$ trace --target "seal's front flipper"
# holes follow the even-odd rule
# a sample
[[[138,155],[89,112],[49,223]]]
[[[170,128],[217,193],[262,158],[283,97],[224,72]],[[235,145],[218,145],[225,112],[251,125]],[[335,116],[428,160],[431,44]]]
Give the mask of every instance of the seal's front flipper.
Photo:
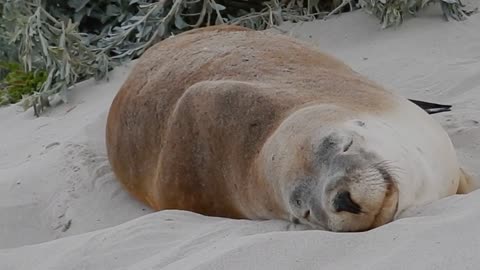
[[[438,104],[434,103],[427,102],[418,100],[409,99],[409,100],[424,110],[429,114],[433,114],[442,112],[451,111],[451,105]]]

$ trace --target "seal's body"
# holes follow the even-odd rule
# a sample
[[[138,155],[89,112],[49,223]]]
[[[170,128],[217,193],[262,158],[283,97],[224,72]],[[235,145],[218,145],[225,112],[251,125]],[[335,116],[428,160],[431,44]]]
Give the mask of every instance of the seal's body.
[[[389,222],[401,211],[410,206],[428,202],[459,192],[467,192],[472,189],[468,179],[459,166],[453,146],[446,132],[424,111],[406,99],[396,95],[358,74],[341,62],[297,40],[282,35],[249,30],[233,25],[192,30],[156,44],[143,54],[113,101],[108,117],[107,130],[107,147],[109,159],[116,176],[132,194],[156,210],[181,209],[214,216],[254,219],[285,219],[333,231],[357,231],[370,229]]]

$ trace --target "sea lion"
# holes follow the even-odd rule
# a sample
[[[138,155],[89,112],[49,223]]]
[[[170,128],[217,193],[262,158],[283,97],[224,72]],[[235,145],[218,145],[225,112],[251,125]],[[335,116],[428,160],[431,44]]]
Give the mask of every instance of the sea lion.
[[[192,30],[160,42],[147,50],[140,58],[112,102],[106,126],[106,141],[109,161],[118,180],[136,197],[156,210],[171,209],[187,210],[210,216],[247,219],[282,219],[309,225],[313,228],[335,231],[364,231],[388,223],[407,207],[428,202],[460,192],[465,193],[473,189],[467,176],[459,166],[454,148],[446,132],[429,114],[413,103],[362,76],[340,61],[299,40],[265,31],[255,31],[237,26],[217,26]]]

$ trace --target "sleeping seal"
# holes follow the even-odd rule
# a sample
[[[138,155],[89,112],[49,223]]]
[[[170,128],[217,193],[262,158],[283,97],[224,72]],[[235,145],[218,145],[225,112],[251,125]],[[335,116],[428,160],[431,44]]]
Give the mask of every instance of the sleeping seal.
[[[116,176],[129,192],[156,210],[171,209],[187,210],[206,215],[250,219],[284,219],[331,231],[364,231],[392,221],[404,209],[454,194],[469,192],[474,187],[459,165],[454,148],[446,132],[429,114],[408,100],[387,90],[357,73],[340,61],[303,42],[283,35],[251,30],[236,26],[216,26],[189,31],[161,42],[148,49],[138,61],[113,101],[108,116],[106,139],[109,160]]]

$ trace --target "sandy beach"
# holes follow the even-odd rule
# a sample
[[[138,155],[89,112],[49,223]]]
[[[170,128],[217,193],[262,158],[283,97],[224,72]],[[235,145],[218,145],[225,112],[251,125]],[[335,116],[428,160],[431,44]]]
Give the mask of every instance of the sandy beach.
[[[478,269],[480,264],[480,190],[466,195],[457,195],[405,212],[400,219],[376,229],[360,233],[338,233],[310,230],[281,221],[251,221],[209,217],[183,211],[168,211],[154,212],[131,197],[114,178],[106,156],[104,136],[106,117],[111,101],[131,69],[133,62],[112,71],[108,82],[85,81],[69,91],[69,102],[50,109],[38,118],[16,105],[0,108],[0,270],[107,269],[358,269]],[[451,137],[461,163],[476,179],[480,178],[480,14],[475,14],[465,21],[444,21],[439,6],[434,5],[398,27],[382,30],[377,19],[360,10],[321,21],[281,25],[284,33],[317,45],[320,49],[337,57],[362,74],[405,97],[453,105],[452,111],[434,115]]]

